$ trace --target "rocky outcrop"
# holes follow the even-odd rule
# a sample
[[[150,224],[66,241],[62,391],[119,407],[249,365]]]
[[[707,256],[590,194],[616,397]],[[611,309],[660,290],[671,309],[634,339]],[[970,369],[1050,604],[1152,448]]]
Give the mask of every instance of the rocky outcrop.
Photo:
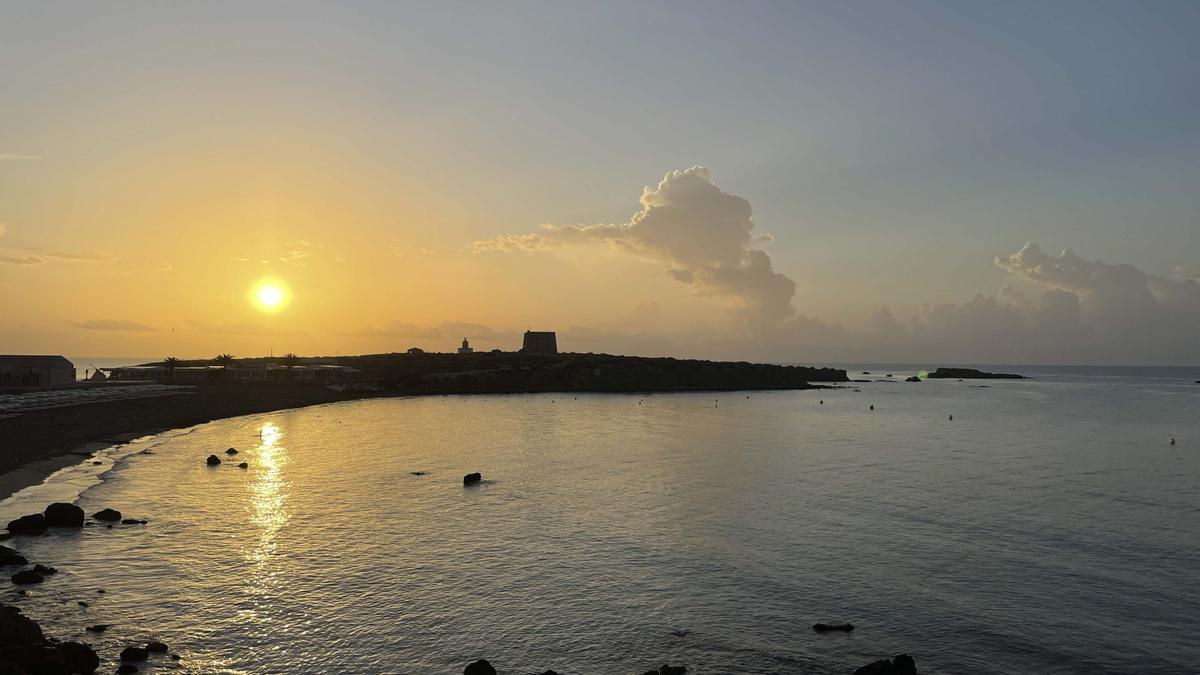
[[[8,523],[7,528],[10,534],[17,535],[30,535],[41,534],[45,532],[47,528],[45,517],[41,514],[32,514],[23,516]]]
[[[106,508],[97,512],[92,515],[93,519],[101,521],[112,522],[120,521],[122,518],[121,512],[110,508]]]
[[[29,570],[22,570],[13,575],[11,578],[12,583],[18,585],[26,585],[42,583],[44,580],[44,575],[35,570],[31,569]]]
[[[0,545],[0,566],[26,565],[28,563],[27,559],[16,550],[6,546]]]
[[[84,518],[84,513],[82,509],[74,504],[64,503],[54,503],[45,508],[44,517],[46,525],[50,527],[70,527],[77,528],[83,526]]]
[[[209,466],[213,466],[220,465],[222,462],[220,458],[215,455],[210,455],[206,460],[206,464]]]
[[[686,666],[672,666],[667,664],[663,664],[658,669],[646,671],[643,675],[682,675],[687,672]]]
[[[16,675],[26,674],[65,675],[72,673],[93,673],[99,665],[99,658],[89,646],[81,643],[69,642],[56,643],[46,638],[37,622],[25,616],[16,607],[0,604],[0,673]]]
[[[227,455],[237,455],[239,451],[234,448],[230,447],[225,451]]]
[[[166,653],[169,649],[167,644],[159,641],[151,641],[144,647],[148,652],[155,653]]]
[[[244,469],[248,469],[249,466],[247,462],[242,462],[237,465],[238,468]]]
[[[915,383],[918,383],[922,381],[920,377],[918,376],[911,376],[907,378],[906,377],[905,382]]]
[[[481,659],[467,665],[464,669],[463,675],[496,675],[496,670],[486,659]]]
[[[820,622],[813,625],[813,630],[817,632],[850,632],[854,630],[854,625],[846,622],[838,622],[826,623]]]
[[[969,368],[938,368],[933,372],[928,374],[928,378],[937,379],[1026,379],[1020,374],[992,373]]]
[[[134,662],[148,660],[149,654],[147,648],[135,646],[130,646],[123,649],[118,658],[122,661],[130,661]]]
[[[482,481],[482,476],[479,472],[464,474],[463,481],[464,486],[468,486],[477,484]]]
[[[891,659],[882,659],[858,668],[854,671],[854,675],[917,675],[915,663],[912,657],[906,654],[901,654]]]

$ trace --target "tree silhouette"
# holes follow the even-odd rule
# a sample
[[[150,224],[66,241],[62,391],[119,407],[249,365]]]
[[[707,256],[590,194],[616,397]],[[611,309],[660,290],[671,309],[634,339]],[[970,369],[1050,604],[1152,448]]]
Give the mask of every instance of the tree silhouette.
[[[170,356],[165,358],[162,362],[166,369],[167,373],[167,379],[169,380],[173,379],[173,375],[174,369],[182,364],[182,360],[176,357]]]
[[[228,353],[223,353],[218,355],[213,359],[217,364],[227,368],[231,366],[235,360],[233,355]]]
[[[294,353],[288,352],[281,357],[281,360],[287,368],[288,374],[288,378],[290,379],[293,377],[292,368],[300,363],[300,357]]]

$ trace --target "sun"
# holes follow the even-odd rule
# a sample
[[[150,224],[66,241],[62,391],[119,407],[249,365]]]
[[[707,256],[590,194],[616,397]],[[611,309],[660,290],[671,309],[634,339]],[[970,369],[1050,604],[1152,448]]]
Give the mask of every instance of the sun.
[[[271,279],[263,279],[252,288],[250,295],[251,302],[261,311],[268,312],[278,312],[286,306],[289,296],[287,289],[281,282]]]

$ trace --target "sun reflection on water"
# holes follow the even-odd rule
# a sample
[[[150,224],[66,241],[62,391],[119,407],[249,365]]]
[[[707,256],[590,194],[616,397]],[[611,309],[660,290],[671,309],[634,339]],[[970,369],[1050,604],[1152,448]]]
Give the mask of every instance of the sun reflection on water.
[[[281,429],[273,422],[265,422],[260,430],[260,445],[256,448],[255,479],[251,486],[252,523],[260,529],[258,544],[249,554],[250,560],[261,567],[257,575],[261,581],[275,574],[270,564],[277,547],[277,535],[290,519],[287,510],[288,489],[291,484],[283,478],[283,472],[288,460],[287,450],[282,443],[283,437]]]

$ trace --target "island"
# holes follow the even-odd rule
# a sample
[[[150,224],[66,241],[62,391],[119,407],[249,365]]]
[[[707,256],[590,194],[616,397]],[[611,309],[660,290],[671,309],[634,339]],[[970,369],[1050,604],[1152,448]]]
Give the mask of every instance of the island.
[[[934,379],[1025,379],[1025,377],[1019,374],[997,373],[986,372],[970,368],[938,368],[933,372],[928,374],[927,378]]]

